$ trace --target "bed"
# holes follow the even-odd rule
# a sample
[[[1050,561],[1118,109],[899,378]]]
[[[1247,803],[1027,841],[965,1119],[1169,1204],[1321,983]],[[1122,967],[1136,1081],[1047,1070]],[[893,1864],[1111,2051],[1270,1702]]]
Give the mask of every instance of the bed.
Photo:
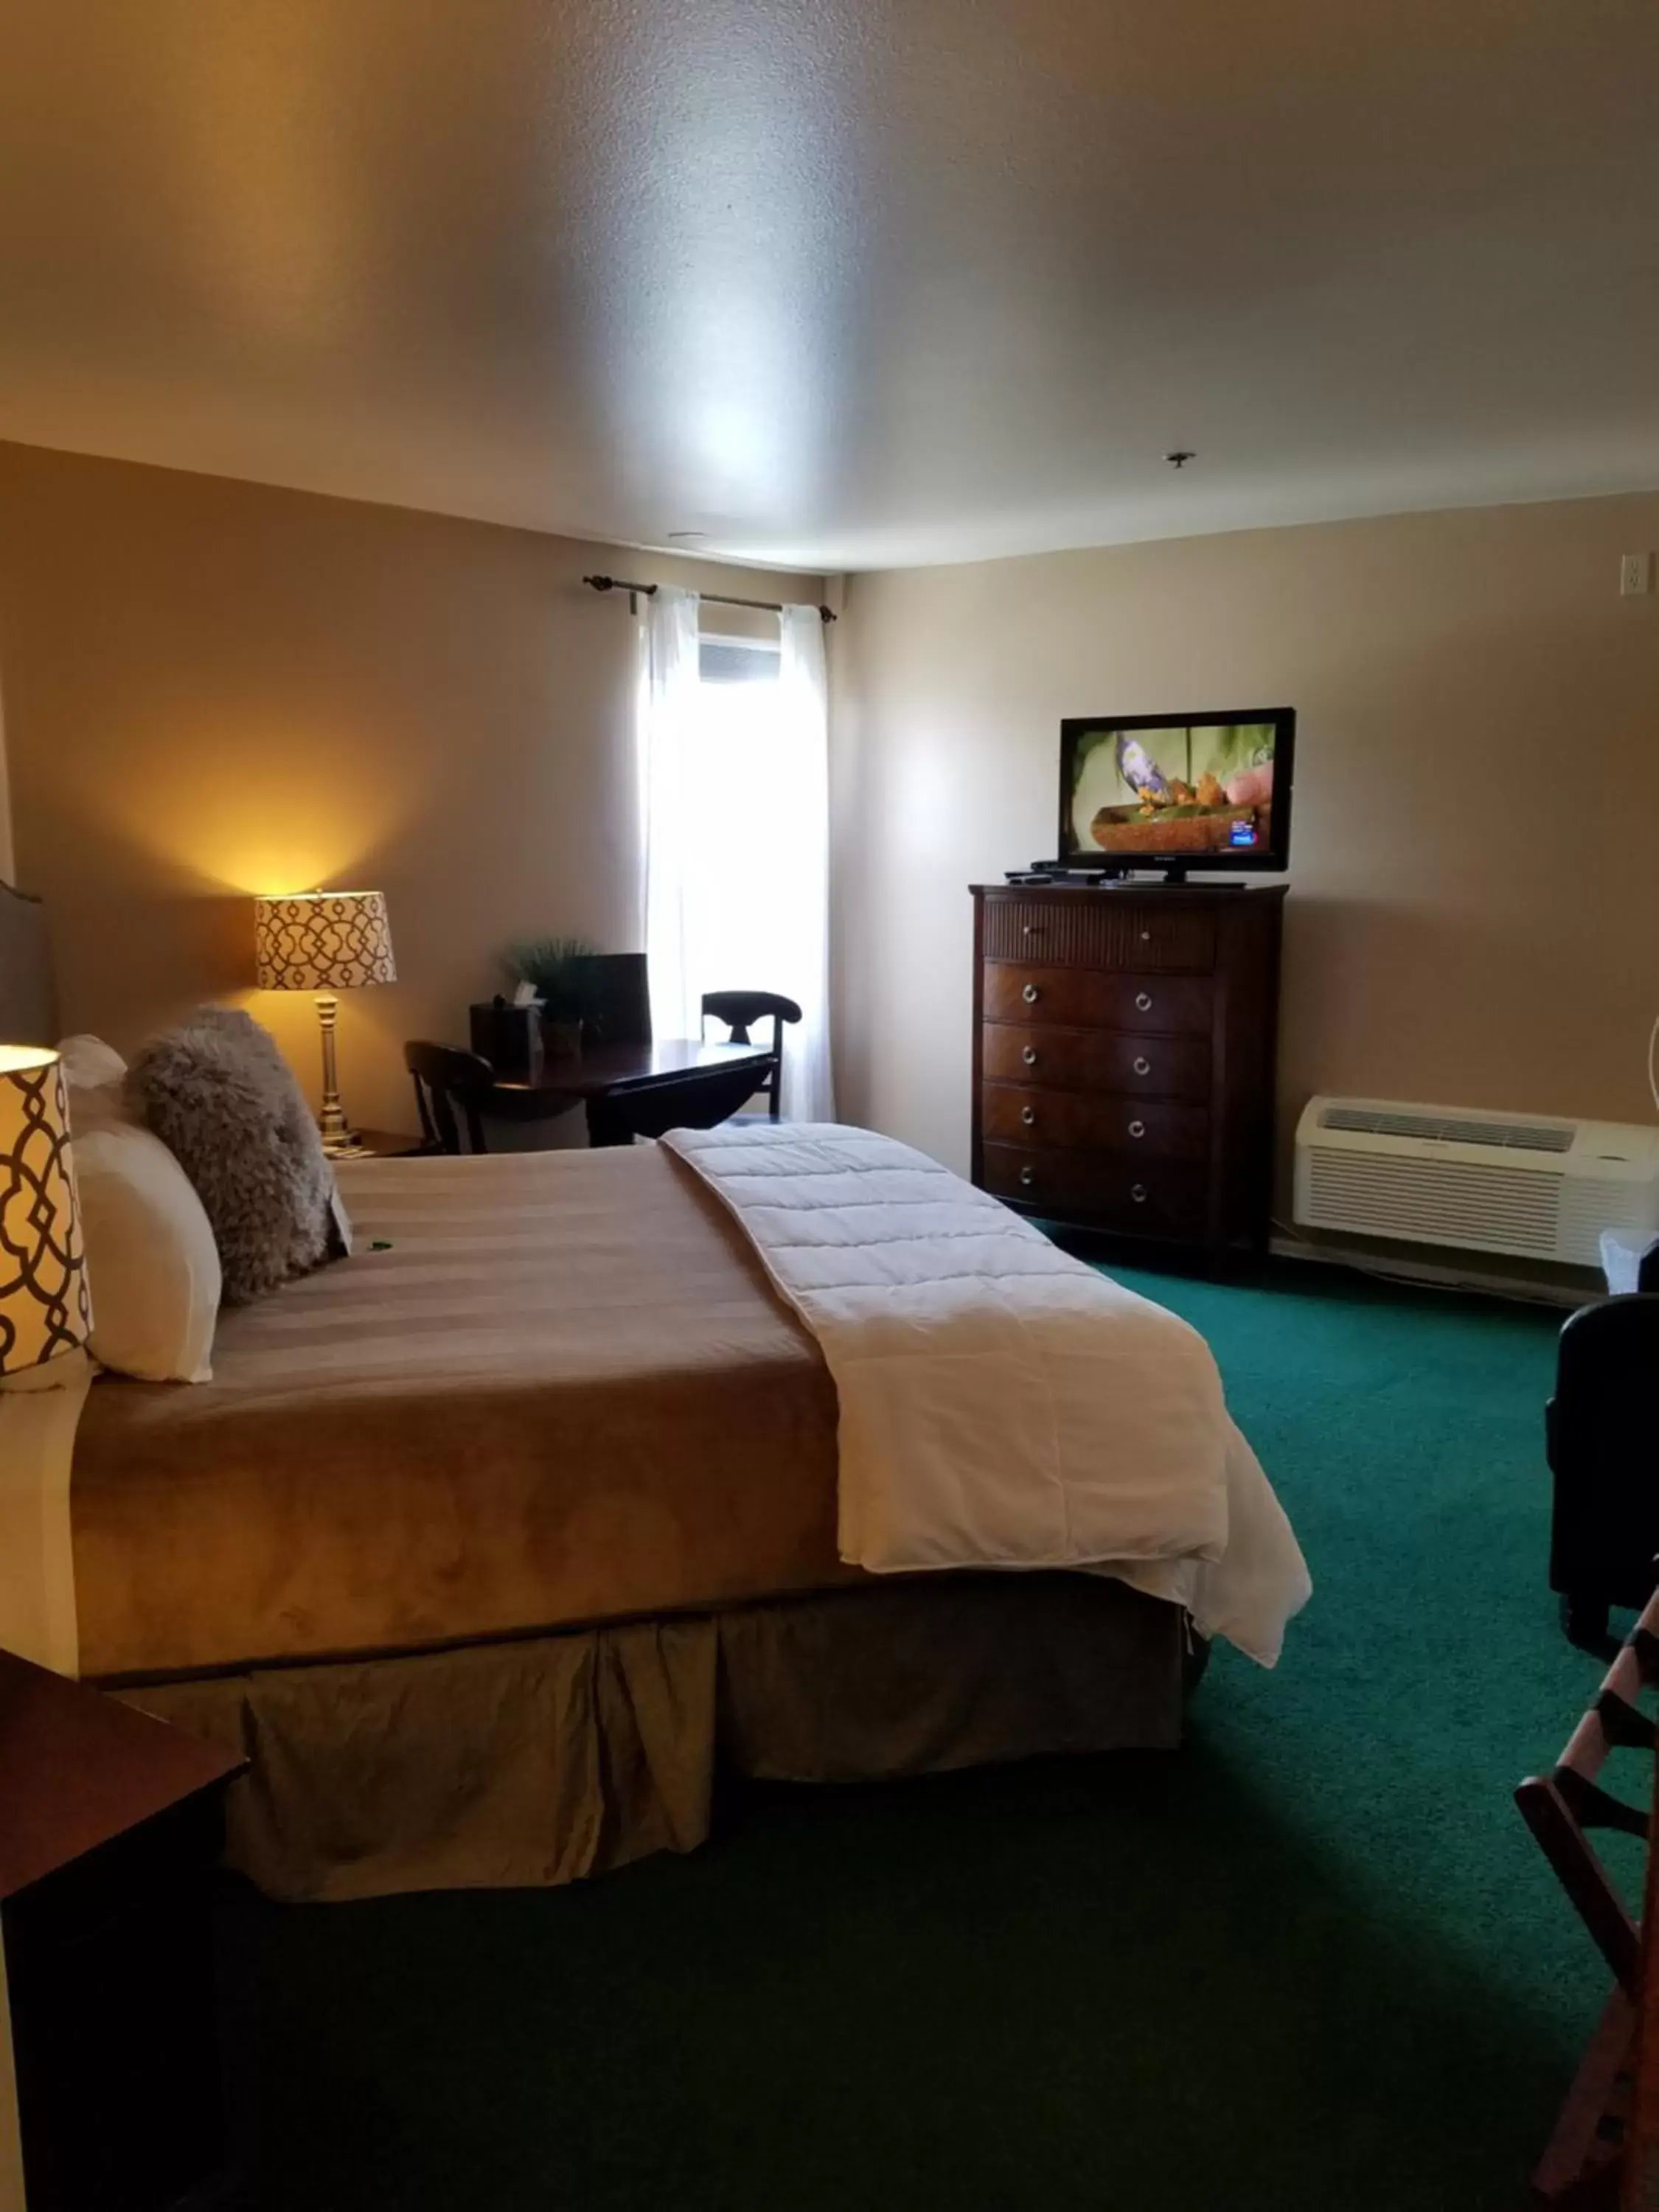
[[[1099,1572],[871,1573],[848,1561],[838,1530],[838,1394],[819,1337],[780,1289],[773,1262],[686,1158],[653,1145],[616,1151],[365,1162],[341,1169],[354,1255],[220,1320],[210,1383],[167,1386],[101,1376],[85,1395],[74,1435],[67,1506],[79,1671],[149,1709],[247,1753],[253,1770],[231,1804],[230,1857],[274,1896],[342,1899],[429,1887],[562,1882],[707,1836],[716,1771],[820,1782],[879,1778],[1039,1753],[1175,1746],[1199,1644],[1178,1590]]]

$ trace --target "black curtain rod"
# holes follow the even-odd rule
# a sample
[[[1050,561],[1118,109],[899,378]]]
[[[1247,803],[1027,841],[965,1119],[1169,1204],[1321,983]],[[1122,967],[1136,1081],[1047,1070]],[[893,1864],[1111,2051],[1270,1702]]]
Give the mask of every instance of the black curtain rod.
[[[583,575],[581,582],[601,593],[621,590],[629,594],[631,611],[639,596],[653,596],[659,588],[657,585],[635,582],[602,574]],[[697,596],[712,603],[759,611],[781,612],[784,603],[763,601],[703,592]],[[826,623],[837,620],[835,611],[822,604],[817,608],[822,621]]]

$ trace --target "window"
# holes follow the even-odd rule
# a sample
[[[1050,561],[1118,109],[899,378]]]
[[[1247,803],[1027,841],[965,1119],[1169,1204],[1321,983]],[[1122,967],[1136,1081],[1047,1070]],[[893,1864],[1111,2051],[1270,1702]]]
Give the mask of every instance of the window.
[[[692,771],[687,780],[688,823],[685,927],[688,973],[696,996],[719,988],[787,988],[770,970],[777,946],[769,943],[768,915],[778,913],[778,872],[787,867],[786,827],[790,801],[788,759],[778,727],[781,652],[776,641],[703,635],[699,639],[699,680],[691,732]]]
[[[701,686],[775,684],[779,677],[781,649],[777,642],[757,639],[732,638],[702,633],[699,641],[699,678]]]
[[[785,1036],[783,1112],[808,1121],[835,1118],[829,1046],[827,955],[828,775],[823,629],[817,607],[787,605],[760,640],[703,630],[696,594],[666,584],[653,594],[641,619],[638,732],[644,871],[643,918],[655,1034],[663,1038],[697,1035],[702,994],[724,988],[775,992],[798,1003],[803,1018]]]

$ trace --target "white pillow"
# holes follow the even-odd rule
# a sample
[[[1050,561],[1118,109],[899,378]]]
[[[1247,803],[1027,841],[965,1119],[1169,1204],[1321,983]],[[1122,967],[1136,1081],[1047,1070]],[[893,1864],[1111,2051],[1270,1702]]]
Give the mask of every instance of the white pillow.
[[[95,1087],[120,1083],[126,1073],[127,1063],[117,1051],[95,1036],[82,1033],[60,1040],[57,1048],[62,1059],[65,1082],[70,1087]]]
[[[61,1040],[58,1047],[68,1094],[71,1136],[76,1139],[95,1129],[106,1128],[127,1119],[120,1095],[127,1066],[119,1054],[94,1035],[81,1034]]]
[[[72,1158],[81,1206],[92,1316],[89,1350],[100,1364],[122,1374],[149,1381],[207,1382],[222,1284],[220,1256],[203,1205],[177,1161],[158,1138],[135,1124],[118,1123],[73,1133]]]

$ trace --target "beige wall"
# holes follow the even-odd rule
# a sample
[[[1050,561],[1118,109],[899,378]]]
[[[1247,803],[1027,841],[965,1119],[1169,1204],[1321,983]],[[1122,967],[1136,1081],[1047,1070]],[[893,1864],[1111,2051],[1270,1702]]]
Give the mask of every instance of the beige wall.
[[[252,893],[319,885],[381,887],[388,896],[401,981],[343,1001],[340,1040],[347,1107],[365,1124],[405,1127],[412,1118],[400,1044],[416,1034],[465,1042],[467,1003],[497,987],[496,955],[517,933],[580,930],[611,950],[637,945],[637,848],[630,728],[634,644],[626,601],[599,599],[579,582],[585,569],[616,570],[761,597],[820,598],[821,580],[666,560],[480,524],[0,443],[0,651],[18,879],[50,900],[66,1021],[125,1045],[203,996],[239,995],[252,981]],[[313,1086],[317,1039],[310,1000],[268,993],[248,999]]]
[[[1066,714],[1290,702],[1301,717],[1280,1087],[1286,1123],[1314,1088],[1639,1119],[1647,1110],[1642,1047],[1659,984],[1659,597],[1619,599],[1619,554],[1659,545],[1659,497],[1645,496],[1251,533],[851,579],[834,668],[835,938],[841,1108],[964,1164],[969,1111],[969,883],[1052,848],[1057,722]],[[348,1103],[365,1122],[408,1123],[399,1045],[416,1033],[463,1038],[467,1001],[495,987],[495,955],[518,932],[575,928],[620,950],[637,941],[629,615],[579,585],[584,568],[616,567],[764,596],[818,597],[819,581],[668,561],[483,525],[0,444],[0,653],[18,878],[52,900],[67,1019],[126,1043],[199,997],[246,989],[252,890],[374,883],[390,895],[402,981],[347,1000],[341,1020]],[[311,1084],[316,1050],[308,1000],[252,999]]]
[[[837,967],[842,1109],[963,1167],[969,1120],[970,912],[964,886],[1054,851],[1058,725],[1063,715],[1291,703],[1298,710],[1298,750],[1280,1060],[1281,1133],[1317,1089],[1632,1120],[1651,1118],[1643,1066],[1647,1029],[1659,1004],[1659,598],[1619,598],[1620,553],[1659,545],[1659,497],[1642,496],[1246,533],[850,580],[836,726]]]
[[[14,868],[9,773],[5,739],[3,666],[0,665],[0,878],[12,881]]]

